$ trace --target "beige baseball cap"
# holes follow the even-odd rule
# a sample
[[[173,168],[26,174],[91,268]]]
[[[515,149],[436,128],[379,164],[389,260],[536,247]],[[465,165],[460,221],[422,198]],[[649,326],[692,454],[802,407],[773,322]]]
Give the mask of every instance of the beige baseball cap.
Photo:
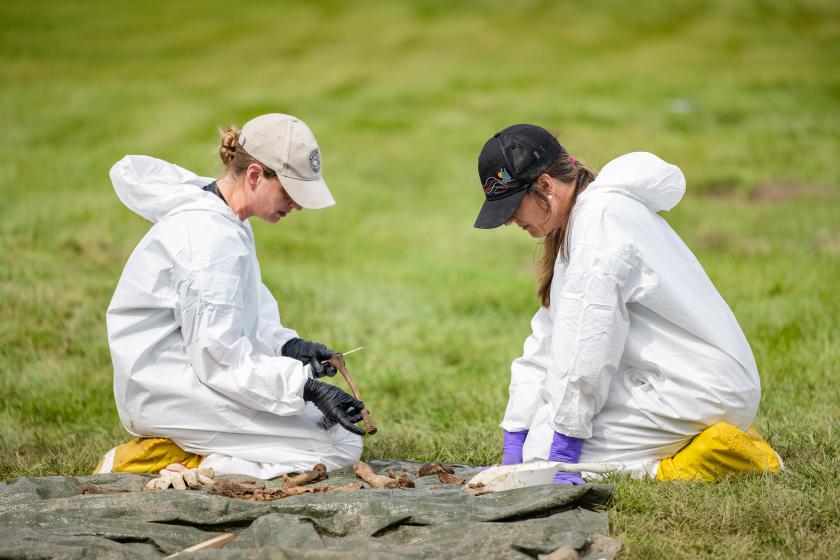
[[[297,204],[306,209],[321,209],[334,205],[335,201],[321,175],[321,157],[319,148],[313,133],[305,123],[296,117],[284,114],[273,113],[259,116],[245,123],[239,135],[239,144],[254,158],[275,172],[286,191]]]

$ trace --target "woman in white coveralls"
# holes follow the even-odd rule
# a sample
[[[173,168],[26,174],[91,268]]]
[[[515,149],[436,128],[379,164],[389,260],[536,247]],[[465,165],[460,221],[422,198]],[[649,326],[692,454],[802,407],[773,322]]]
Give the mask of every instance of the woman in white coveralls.
[[[501,426],[504,430],[503,465],[546,459],[567,462],[618,462],[631,474],[662,479],[689,478],[711,479],[733,472],[779,470],[778,455],[750,428],[760,401],[760,381],[752,353],[739,324],[692,253],[658,212],[672,209],[686,192],[683,172],[650,153],[629,153],[609,162],[598,175],[567,152],[552,134],[540,127],[526,124],[510,126],[489,139],[479,155],[478,171],[486,199],[475,225],[480,229],[516,224],[536,238],[544,238],[544,255],[539,267],[538,295],[542,305],[533,318],[522,356],[512,363],[509,401]],[[559,472],[556,483],[582,484],[578,473]]]
[[[114,371],[114,393],[121,422],[130,433],[147,438],[168,438],[185,452],[198,456],[201,467],[213,467],[218,474],[237,473],[266,479],[321,463],[334,470],[357,461],[363,448],[357,423],[363,404],[338,388],[313,378],[336,373],[334,367],[322,363],[335,353],[324,345],[300,339],[295,331],[282,325],[276,301],[262,281],[249,217],[257,217],[274,224],[293,210],[326,208],[335,202],[322,178],[320,152],[312,132],[301,119],[281,114],[266,114],[245,123],[240,134],[232,127],[224,134],[219,152],[226,170],[222,179],[205,178],[165,161],[144,156],[127,156],[114,165],[109,176],[122,203],[154,224],[130,256],[107,312],[107,326]],[[143,464],[143,448],[135,445],[123,454]],[[112,451],[99,471],[119,470]]]

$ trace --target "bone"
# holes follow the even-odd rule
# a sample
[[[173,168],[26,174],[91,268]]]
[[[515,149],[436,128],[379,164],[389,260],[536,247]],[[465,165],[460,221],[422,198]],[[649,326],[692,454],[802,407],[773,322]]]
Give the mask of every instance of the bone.
[[[464,483],[465,479],[461,477],[455,476],[454,474],[445,472],[438,472],[438,477],[441,483],[446,484],[453,484],[460,485]]]
[[[359,400],[362,400],[360,393],[348,371],[342,354],[335,354],[329,359],[329,363],[337,369],[348,384],[354,397]],[[369,412],[365,406],[361,412],[365,428],[366,435],[372,435],[377,432],[377,428],[370,417]]]
[[[228,497],[253,501],[272,501],[306,493],[320,493],[332,491],[333,489],[327,486],[314,487],[308,486],[299,486],[274,490],[266,488],[253,488],[228,481],[221,481],[211,488],[210,493]]]
[[[316,487],[306,486],[298,486],[289,488],[284,488],[280,490],[288,496],[291,496],[308,493],[319,493],[328,492],[332,490],[332,488],[325,486]]]
[[[421,466],[418,473],[418,476],[423,477],[441,473],[442,472],[450,474],[454,474],[454,469],[439,462],[432,463],[427,463]]]
[[[463,484],[465,479],[454,475],[454,469],[451,467],[438,462],[424,464],[420,467],[418,475],[422,477],[424,476],[437,475],[441,483],[446,484]]]
[[[414,486],[407,474],[403,473],[399,477],[395,478],[388,476],[376,474],[368,464],[362,461],[357,461],[353,466],[354,472],[365,482],[373,488],[378,489],[414,488]]]
[[[306,485],[324,480],[328,478],[325,464],[317,463],[312,470],[294,476],[290,476],[286,474],[283,475],[283,489],[287,491],[293,488]]]

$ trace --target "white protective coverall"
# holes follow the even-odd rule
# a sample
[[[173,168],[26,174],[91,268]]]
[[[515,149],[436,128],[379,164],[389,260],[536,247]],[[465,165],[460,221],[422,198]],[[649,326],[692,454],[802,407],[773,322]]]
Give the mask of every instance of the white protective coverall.
[[[115,164],[109,173],[118,197],[128,208],[155,224],[129,257],[107,312],[107,327],[114,372],[114,393],[121,422],[130,433],[140,436],[169,438],[187,451],[206,456],[201,466],[211,466],[220,474],[238,473],[268,479],[293,470],[310,469],[319,462],[334,470],[358,460],[362,450],[361,438],[336,425],[326,431],[318,426],[322,413],[302,399],[303,386],[311,371],[297,360],[279,355],[283,344],[298,333],[281,325],[277,303],[261,280],[252,230],[217,196],[200,188],[214,180],[147,156],[127,156]]]
[[[508,431],[530,430],[523,448],[523,461],[546,460],[554,431],[583,439],[581,462],[620,462],[635,476],[654,476],[660,459],[672,456],[696,435],[717,422],[726,422],[745,430],[755,418],[760,396],[759,376],[752,353],[739,324],[691,251],[657,212],[672,209],[685,193],[685,179],[680,169],[649,153],[630,153],[609,162],[577,200],[572,212],[568,264],[557,258],[551,290],[551,307],[539,309],[532,319],[532,333],[525,342],[523,355],[512,363],[509,401],[501,427]]]

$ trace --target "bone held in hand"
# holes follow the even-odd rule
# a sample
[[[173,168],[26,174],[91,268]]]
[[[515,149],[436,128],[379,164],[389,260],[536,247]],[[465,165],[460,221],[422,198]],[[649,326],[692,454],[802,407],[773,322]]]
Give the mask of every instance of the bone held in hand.
[[[363,400],[346,366],[343,355],[339,353],[334,355],[329,359],[329,363],[337,369],[348,384],[354,397],[359,400]],[[372,435],[376,433],[377,429],[370,416],[369,412],[365,406],[361,412],[365,428],[366,435]]]

